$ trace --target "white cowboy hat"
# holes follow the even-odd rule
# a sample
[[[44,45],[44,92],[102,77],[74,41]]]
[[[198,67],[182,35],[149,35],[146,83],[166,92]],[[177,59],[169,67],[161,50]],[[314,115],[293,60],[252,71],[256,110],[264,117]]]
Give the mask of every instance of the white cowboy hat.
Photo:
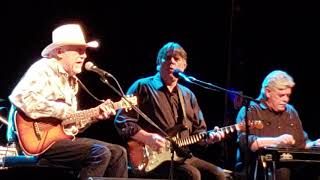
[[[52,43],[45,47],[41,53],[42,57],[47,57],[51,51],[59,47],[67,45],[78,45],[82,46],[95,48],[99,45],[97,41],[86,42],[83,32],[80,25],[78,24],[67,24],[57,27],[52,33]]]

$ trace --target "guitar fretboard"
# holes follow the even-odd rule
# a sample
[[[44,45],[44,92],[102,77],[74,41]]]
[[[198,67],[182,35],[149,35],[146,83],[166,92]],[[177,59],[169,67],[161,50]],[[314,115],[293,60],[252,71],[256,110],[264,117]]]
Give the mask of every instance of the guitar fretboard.
[[[211,131],[199,133],[188,137],[183,139],[177,139],[175,140],[176,144],[180,147],[190,145],[198,142],[202,140],[207,138],[209,133],[213,132],[217,132],[217,130],[211,130]],[[241,129],[240,126],[242,125],[238,124],[233,124],[235,125],[232,125],[220,128],[218,131],[221,131],[226,134],[232,133]]]
[[[67,120],[62,121],[62,125],[67,125],[74,124],[78,127],[81,128],[85,126],[87,124],[96,120],[92,117],[94,117],[98,116],[100,112],[100,108],[98,105],[97,107],[85,110],[79,111],[71,115],[70,118],[66,119]],[[107,106],[116,110],[122,106],[121,102],[117,102],[115,103],[104,104]]]

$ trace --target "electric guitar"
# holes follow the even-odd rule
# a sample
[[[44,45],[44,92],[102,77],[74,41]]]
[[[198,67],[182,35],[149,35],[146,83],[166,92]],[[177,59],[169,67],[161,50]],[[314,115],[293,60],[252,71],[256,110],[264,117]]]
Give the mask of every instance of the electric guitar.
[[[107,106],[112,109],[117,110],[123,108],[127,110],[131,109],[132,105],[137,105],[137,96],[129,96],[117,102],[105,102],[94,108],[89,109],[77,112],[73,114],[67,119],[62,120],[50,117],[46,118],[42,118],[34,119],[27,117],[22,111],[18,110],[16,111],[14,121],[15,127],[17,131],[18,140],[21,147],[25,154],[30,155],[38,155],[44,152],[53,145],[56,141],[64,139],[74,139],[76,134],[78,134],[79,130],[86,127],[90,124],[98,121],[95,117],[100,114],[100,106]]]
[[[129,158],[130,164],[134,170],[147,172],[151,171],[157,167],[161,164],[166,161],[170,161],[172,156],[171,150],[171,146],[170,142],[166,142],[166,147],[159,152],[151,149],[148,145],[132,140],[128,141]],[[202,140],[206,139],[211,132],[217,132],[217,130],[212,130],[211,131],[199,133],[199,134],[192,135],[186,138],[181,139],[176,137],[177,136],[171,138],[178,147],[182,147],[200,142]],[[240,122],[240,123],[220,128],[218,131],[220,131],[226,134],[241,131],[245,131],[245,122]],[[263,125],[261,121],[257,120],[258,121],[253,121],[248,124],[250,128],[255,128],[262,129]],[[184,159],[186,157],[179,157],[174,150],[174,161],[179,161]]]

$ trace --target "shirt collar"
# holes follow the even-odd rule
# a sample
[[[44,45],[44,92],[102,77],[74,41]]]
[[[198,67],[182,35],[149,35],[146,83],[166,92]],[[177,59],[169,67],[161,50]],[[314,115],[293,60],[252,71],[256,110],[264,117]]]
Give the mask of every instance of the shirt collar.
[[[58,75],[66,77],[68,79],[77,80],[77,77],[75,76],[70,76],[65,70],[63,66],[59,63],[58,64],[58,60],[54,58],[50,58],[52,59],[48,59],[49,65],[53,70],[57,72]]]
[[[268,108],[264,101],[261,101],[259,104],[259,105],[261,108],[262,109],[267,110],[265,109],[269,109]]]
[[[157,72],[154,76],[153,80],[154,78],[153,83],[155,88],[158,89],[162,88],[164,85],[164,83],[162,79],[161,80],[161,76],[159,72]]]
[[[167,90],[169,89],[165,86],[165,84],[162,79],[160,73],[161,72],[157,72],[154,76],[154,80],[153,83],[155,88],[158,89],[163,88]],[[177,85],[173,90],[172,92],[176,92],[178,87],[179,87],[179,84],[177,84]]]
[[[283,112],[278,112],[274,111],[266,105],[266,103],[264,99],[260,99],[260,101],[259,105],[261,109],[265,110],[269,109],[268,110],[273,112],[277,114],[281,114]],[[288,104],[287,106],[286,104],[286,110],[287,108]]]

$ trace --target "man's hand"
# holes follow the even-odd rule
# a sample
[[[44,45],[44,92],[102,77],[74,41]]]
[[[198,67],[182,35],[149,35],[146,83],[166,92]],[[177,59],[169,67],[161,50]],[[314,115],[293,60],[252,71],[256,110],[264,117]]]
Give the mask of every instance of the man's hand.
[[[100,105],[99,106],[100,112],[98,116],[95,118],[100,119],[106,119],[111,118],[109,117],[116,114],[116,111],[110,106],[109,105],[113,102],[109,99],[108,98],[105,102]]]
[[[313,146],[316,147],[320,147],[320,138],[314,141],[313,142]]]
[[[146,140],[145,144],[146,143],[152,150],[159,152],[163,151],[166,147],[167,142],[168,143],[166,139],[159,135],[154,133],[150,133],[150,134]]]
[[[215,126],[214,129],[215,130],[209,133],[209,138],[207,139],[207,143],[210,144],[220,141],[225,137],[225,133],[224,132],[220,130],[218,126]]]
[[[291,145],[295,144],[295,140],[292,135],[288,134],[283,134],[283,135],[276,137],[277,144],[280,145],[286,144],[287,145]]]
[[[320,148],[320,138],[314,141],[312,141],[306,144],[306,148],[308,149],[309,148]]]

